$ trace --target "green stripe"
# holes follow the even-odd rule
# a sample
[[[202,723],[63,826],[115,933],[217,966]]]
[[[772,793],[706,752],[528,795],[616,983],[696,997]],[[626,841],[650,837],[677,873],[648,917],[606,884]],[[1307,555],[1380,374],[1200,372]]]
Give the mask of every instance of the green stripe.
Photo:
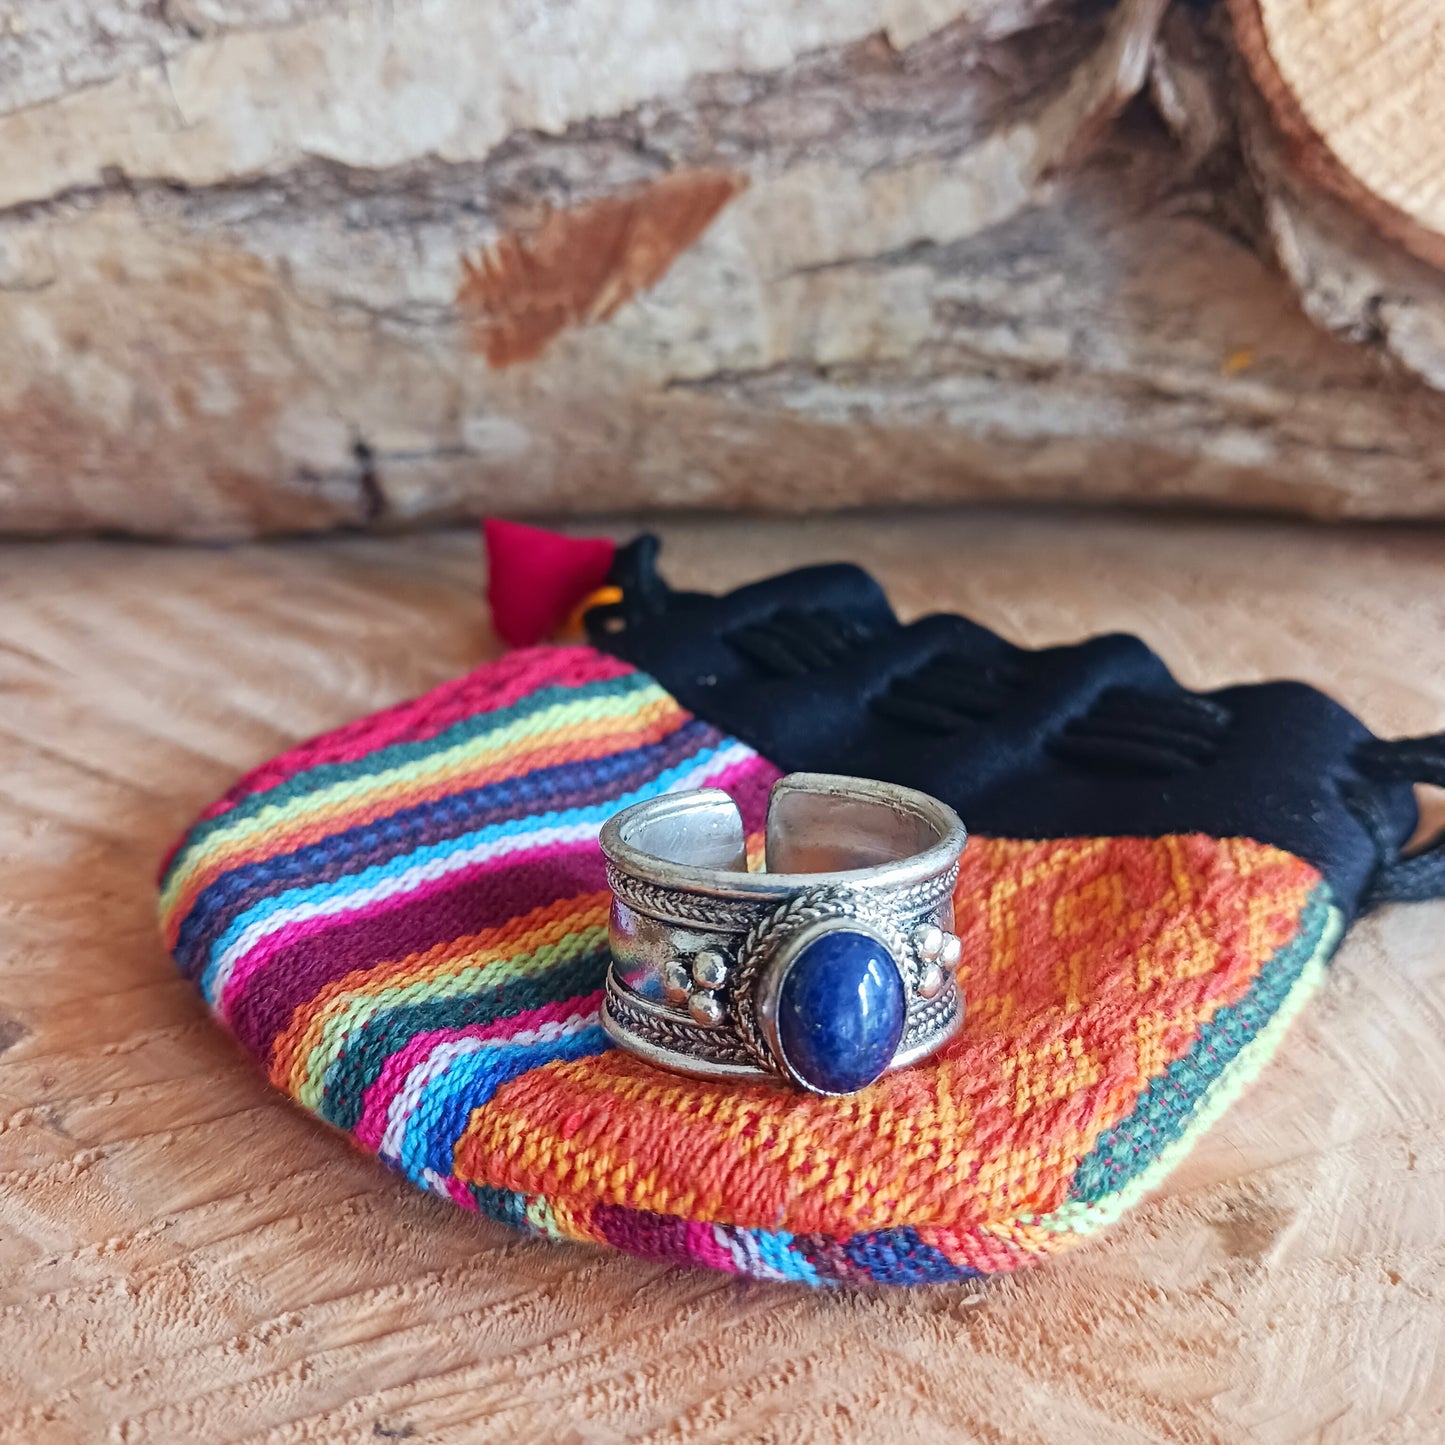
[[[354,762],[321,764],[297,773],[274,787],[251,795],[229,811],[195,825],[178,860],[212,834],[279,804],[346,781],[367,777],[416,761],[513,724],[552,707],[581,704],[607,698],[626,698],[658,687],[651,677],[636,671],[624,677],[574,687],[556,686],[535,691],[508,708],[474,714],[433,737],[422,741],[396,744],[373,752]]]
[[[1151,1082],[1130,1115],[1103,1135],[1076,1170],[1069,1198],[1090,1205],[1118,1192],[1149,1168],[1162,1151],[1182,1137],[1200,1100],[1281,1007],[1331,931],[1336,912],[1331,905],[1329,887],[1322,883],[1313,891],[1303,910],[1297,935],[1266,962],[1246,995],[1238,1003],[1223,1007],[1200,1030],[1191,1049]]]

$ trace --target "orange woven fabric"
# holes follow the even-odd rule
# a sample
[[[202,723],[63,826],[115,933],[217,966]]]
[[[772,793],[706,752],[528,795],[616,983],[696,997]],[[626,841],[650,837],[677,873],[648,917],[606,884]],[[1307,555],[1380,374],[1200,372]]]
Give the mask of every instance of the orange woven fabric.
[[[543,1066],[505,1085],[474,1118],[456,1148],[458,1178],[545,1198],[562,1228],[601,1204],[741,1227],[840,1237],[885,1227],[999,1225],[1062,1205],[1078,1162],[1223,1005],[1238,1002],[1274,953],[1293,939],[1319,874],[1294,856],[1252,842],[1195,837],[1023,843],[974,838],[965,853],[955,902],[965,955],[959,978],[970,1007],[964,1029],[940,1054],[846,1099],[819,1098],[764,1084],[744,1086],[670,1077],[621,1052]]]

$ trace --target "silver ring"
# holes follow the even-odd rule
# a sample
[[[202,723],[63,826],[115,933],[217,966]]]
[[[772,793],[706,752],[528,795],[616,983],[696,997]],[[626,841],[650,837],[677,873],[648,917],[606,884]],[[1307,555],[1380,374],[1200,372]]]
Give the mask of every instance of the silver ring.
[[[843,1096],[934,1052],[959,1028],[964,1013],[955,975],[961,947],[953,929],[953,891],[966,832],[955,811],[925,793],[881,782],[821,774],[794,773],[775,782],[769,798],[764,872],[747,872],[744,828],[737,807],[724,791],[710,789],[658,796],[619,812],[600,831],[613,898],[610,926],[611,957],[601,1018],[613,1041],[656,1066],[691,1075],[726,1080],[782,1078],[814,1093]]]

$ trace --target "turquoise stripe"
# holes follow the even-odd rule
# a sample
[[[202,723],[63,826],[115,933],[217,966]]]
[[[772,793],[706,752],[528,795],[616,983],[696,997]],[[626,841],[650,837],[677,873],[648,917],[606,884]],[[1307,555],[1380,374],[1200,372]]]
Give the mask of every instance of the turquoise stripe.
[[[428,1084],[406,1125],[399,1157],[381,1156],[417,1183],[424,1183],[426,1170],[446,1176],[455,1173],[454,1151],[474,1112],[492,1099],[502,1085],[550,1062],[596,1056],[612,1046],[600,1026],[593,1024],[560,1038],[526,1044],[505,1043],[452,1058],[445,1070]]]
[[[730,741],[700,751],[632,792],[593,807],[534,814],[478,830],[398,856],[354,874],[326,883],[291,890],[262,900],[239,915],[213,945],[198,984],[205,998],[214,1005],[216,980],[223,955],[250,927],[286,910],[311,904],[326,904],[360,892],[418,866],[448,858],[455,853],[512,838],[523,838],[546,829],[594,823],[598,828],[615,813],[634,802],[668,791],[681,779],[703,767],[727,747],[736,746]]]
[[[794,1234],[785,1231],[772,1232],[748,1230],[756,1256],[767,1269],[776,1271],[779,1277],[803,1282],[816,1287],[824,1282],[814,1265],[802,1252]]]
[[[197,824],[189,833],[185,845],[167,871],[167,879],[192,848],[221,829],[254,816],[262,810],[342,782],[379,774],[489,734],[553,707],[612,697],[624,697],[656,688],[654,680],[641,672],[576,687],[552,686],[529,695],[507,708],[472,715],[428,740],[390,745],[353,762],[320,764],[301,771],[273,787],[253,794],[226,812]]]
[[[1237,1003],[1220,1008],[1199,1030],[1192,1048],[1151,1082],[1128,1117],[1101,1136],[1076,1170],[1068,1198],[1073,1201],[1093,1204],[1117,1192],[1150,1167],[1163,1149],[1183,1135],[1193,1112],[1210,1085],[1223,1074],[1244,1047],[1274,1015],[1317,950],[1331,920],[1331,895],[1327,883],[1315,887],[1302,913],[1297,935],[1265,962],[1248,993]]]

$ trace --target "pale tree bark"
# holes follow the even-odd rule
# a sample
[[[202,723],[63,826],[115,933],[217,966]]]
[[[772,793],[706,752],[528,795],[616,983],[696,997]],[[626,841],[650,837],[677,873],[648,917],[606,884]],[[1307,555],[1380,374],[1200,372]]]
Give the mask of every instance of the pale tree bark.
[[[1445,282],[1427,258],[1306,164],[1245,36],[1282,46],[1289,26],[1147,0],[837,0],[722,6],[679,0],[666,19],[635,0],[377,0],[170,0],[0,17],[0,530],[98,529],[211,538],[342,525],[397,526],[488,511],[542,514],[643,506],[809,508],[994,496],[1208,502],[1335,515],[1445,515]]]

